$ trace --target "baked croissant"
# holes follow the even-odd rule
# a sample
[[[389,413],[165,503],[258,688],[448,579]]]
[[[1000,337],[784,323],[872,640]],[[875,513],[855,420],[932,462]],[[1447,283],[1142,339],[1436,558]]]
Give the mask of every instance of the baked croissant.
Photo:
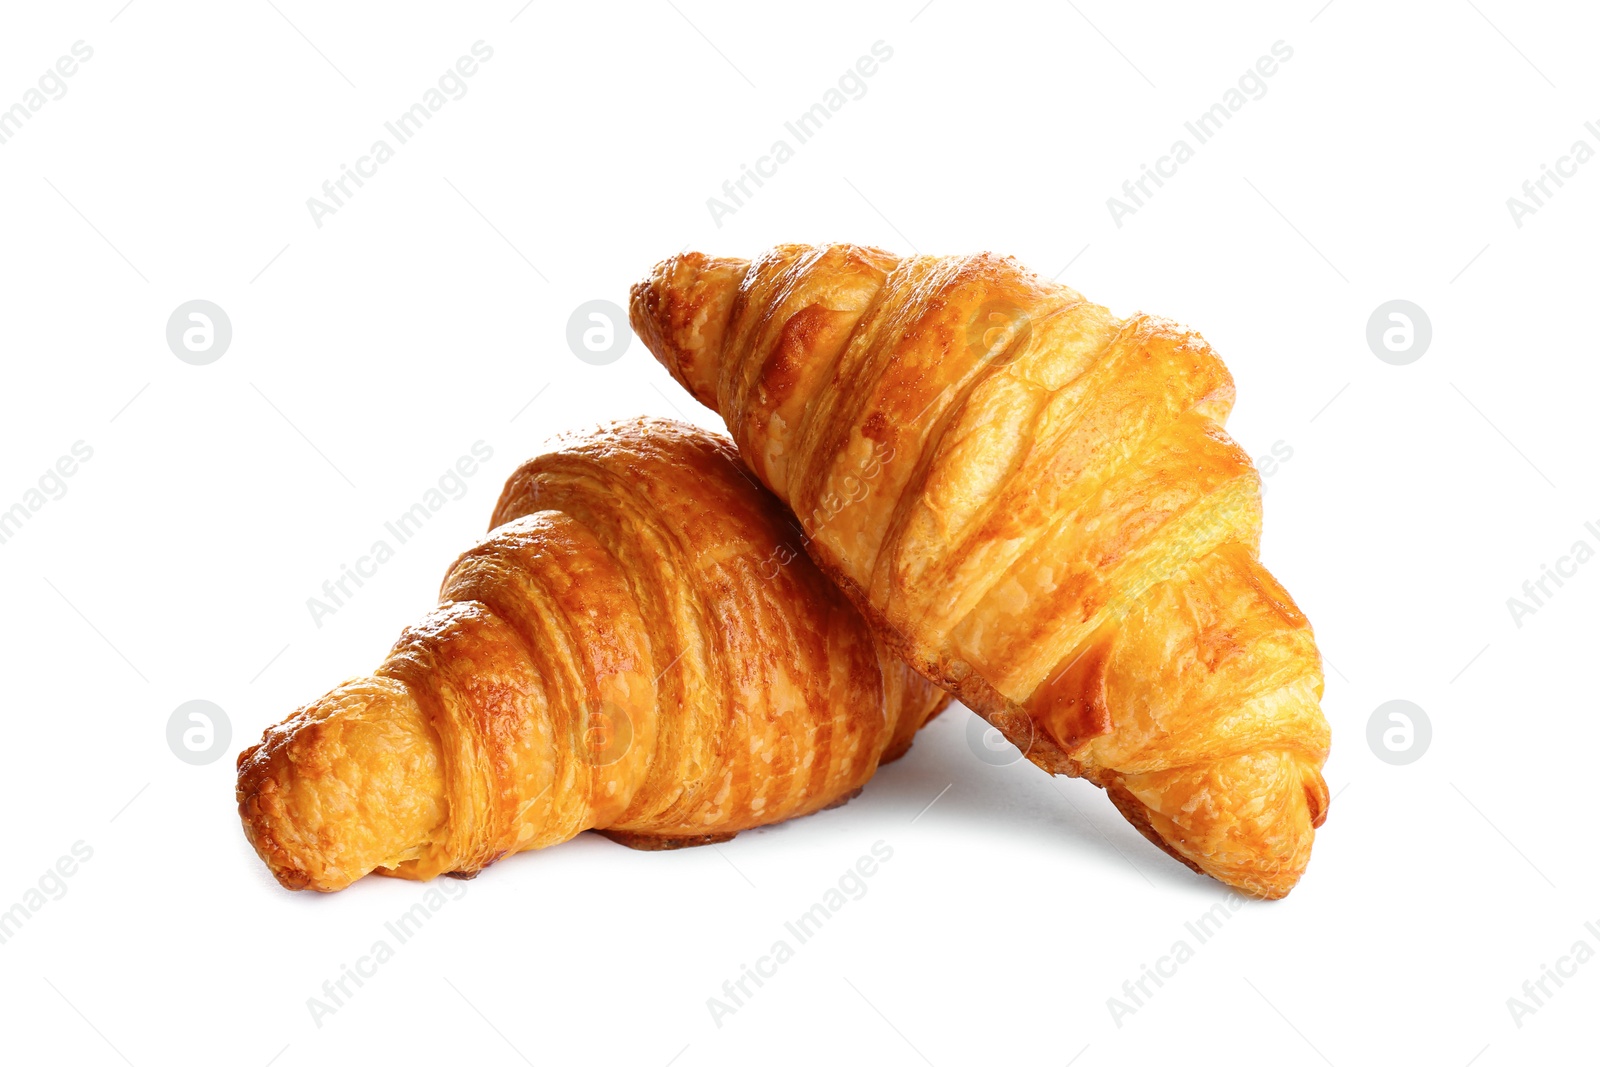
[[[642,419],[613,427],[522,466],[506,484],[487,537],[457,560],[443,583],[440,606],[403,634],[376,674],[344,683],[272,728],[238,759],[237,801],[247,837],[283,886],[335,891],[372,871],[418,880],[446,873],[470,876],[506,854],[553,845],[592,827],[636,848],[667,848],[726,840],[741,830],[802,815],[849,800],[884,760],[895,759],[950,698],[903,665],[790,540],[793,526],[779,504],[745,473],[730,442],[684,424]]]
[[[996,255],[903,258],[865,247],[784,245],[753,261],[688,253],[664,261],[631,291],[633,328],[680,383],[723,417],[747,465],[799,516],[810,554],[900,655],[977,711],[1046,771],[1085,777],[1103,788],[1134,827],[1180,861],[1254,896],[1283,897],[1301,876],[1330,800],[1320,771],[1329,748],[1320,659],[1307,619],[1259,561],[1260,481],[1248,457],[1221,429],[1235,396],[1230,375],[1200,335],[1143,313],[1127,320]]]

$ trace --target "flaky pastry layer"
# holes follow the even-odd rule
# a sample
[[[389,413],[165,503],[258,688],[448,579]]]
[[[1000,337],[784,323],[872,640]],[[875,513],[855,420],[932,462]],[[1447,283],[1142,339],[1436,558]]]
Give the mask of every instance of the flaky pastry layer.
[[[1320,659],[1308,621],[1258,559],[1261,485],[1249,458],[1222,430],[1234,398],[1232,377],[1200,334],[1144,314],[1123,318],[997,255],[901,257],[855,245],[783,245],[752,261],[687,253],[664,261],[631,292],[631,323],[659,360],[693,395],[721,414],[749,467],[798,515],[812,556],[905,660],[989,719],[1043,769],[1093,780],[1146,837],[1184,863],[1259,897],[1282,897],[1300,879],[1329,802],[1321,770],[1329,748]]]
[[[285,887],[334,891],[373,871],[414,879],[473,874],[509,853],[546,847],[595,828],[637,848],[705,843],[842,802],[859,790],[881,762],[898,756],[949,697],[908,668],[879,641],[846,599],[793,544],[794,532],[780,504],[744,471],[730,442],[681,423],[638,419],[611,427],[525,464],[508,482],[494,514],[491,533],[457,560],[444,582],[438,608],[405,631],[374,675],[348,681],[272,728],[238,759],[237,799],[247,838]]]

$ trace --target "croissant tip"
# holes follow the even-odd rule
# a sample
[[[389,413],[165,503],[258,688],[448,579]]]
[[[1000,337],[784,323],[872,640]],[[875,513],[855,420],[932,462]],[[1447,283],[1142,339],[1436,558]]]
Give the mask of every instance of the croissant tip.
[[[246,837],[277,882],[286,889],[302,890],[312,885],[310,875],[296,863],[290,851],[280,839],[275,827],[281,812],[281,806],[276,797],[276,783],[268,776],[257,776],[241,773],[237,789],[239,812]],[[252,756],[261,746],[257,745],[241,755],[241,761],[248,755]]]
[[[629,324],[654,356],[696,399],[715,411],[718,407],[717,390],[724,338],[736,298],[750,265],[749,260],[713,257],[701,252],[685,251],[658,262],[647,277],[630,287]]]

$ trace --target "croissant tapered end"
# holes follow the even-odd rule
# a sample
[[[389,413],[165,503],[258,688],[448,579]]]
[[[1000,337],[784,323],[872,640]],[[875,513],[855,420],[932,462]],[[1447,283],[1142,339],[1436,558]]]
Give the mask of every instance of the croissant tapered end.
[[[261,742],[239,754],[236,796],[246,836],[279,883],[289,889],[339,890],[375,869],[395,867],[415,857],[445,819],[444,787],[436,738],[407,687],[393,680],[369,677],[343,684],[266,732]]]
[[[1267,750],[1201,765],[1125,777],[1107,784],[1107,791],[1117,808],[1145,837],[1190,868],[1213,877],[1250,896],[1273,900],[1285,897],[1295,887],[1309,863],[1316,830],[1323,823],[1330,800],[1317,763],[1297,753]]]
[[[668,371],[704,405],[718,411],[717,384],[725,329],[730,318],[733,302],[749,266],[749,260],[711,257],[691,251],[659,262],[649,277],[631,288],[629,312],[631,327]]]

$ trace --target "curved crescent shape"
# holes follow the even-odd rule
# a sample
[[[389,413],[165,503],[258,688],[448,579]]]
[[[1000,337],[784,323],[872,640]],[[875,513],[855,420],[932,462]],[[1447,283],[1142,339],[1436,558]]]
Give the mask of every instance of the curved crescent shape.
[[[1228,371],[1199,334],[1143,314],[1127,320],[996,255],[903,258],[859,245],[784,245],[752,261],[687,253],[664,261],[631,292],[633,328],[680,383],[722,415],[747,464],[799,516],[812,557],[910,664],[978,711],[1044,769],[1093,780],[1148,839],[1187,865],[1261,898],[1283,897],[1301,877],[1330,799],[1320,771],[1329,748],[1320,659],[1308,621],[1259,561],[1260,482],[1250,460],[1222,429],[1235,395]]]
[[[459,558],[444,581],[439,607],[404,632],[376,674],[346,682],[290,716],[238,757],[237,799],[246,835],[282,885],[332,892],[373,871],[414,879],[473,874],[508,853],[550,846],[593,828],[636,848],[666,848],[725,840],[735,833],[845,802],[885,760],[896,758],[950,698],[908,669],[877,640],[846,600],[791,543],[794,531],[780,504],[744,472],[730,443],[682,423],[641,419],[612,427],[527,463],[508,481],[486,538]]]

